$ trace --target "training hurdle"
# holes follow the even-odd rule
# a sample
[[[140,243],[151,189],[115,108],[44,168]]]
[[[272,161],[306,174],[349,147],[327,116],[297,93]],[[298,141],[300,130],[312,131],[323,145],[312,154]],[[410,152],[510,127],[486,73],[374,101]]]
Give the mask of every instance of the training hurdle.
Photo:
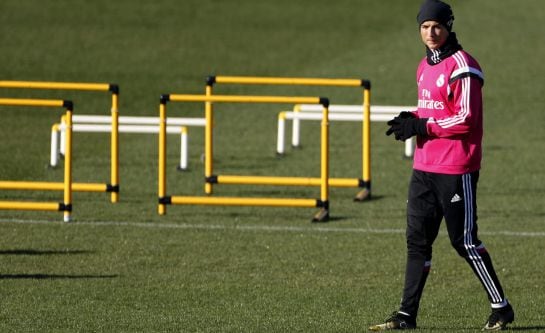
[[[19,181],[0,181],[0,189],[11,190],[63,190],[63,203],[43,202],[0,201],[0,209],[58,211],[62,211],[64,214],[63,220],[68,223],[71,219],[72,203],[72,192],[74,184],[72,182],[72,132],[71,128],[73,108],[73,102],[65,100],[33,99],[14,99],[0,98],[0,105],[11,106],[61,107],[65,108],[65,114],[67,130],[66,133],[66,154],[64,162],[64,183]]]
[[[205,127],[205,118],[167,118],[167,134],[180,134],[180,162],[177,169],[181,171],[187,170],[188,164],[188,126]],[[129,116],[118,116],[118,133],[153,134],[159,133],[159,117]],[[72,132],[103,133],[109,133],[111,130],[111,118],[107,116],[91,115],[73,115]],[[50,166],[55,167],[58,163],[58,156],[64,154],[64,142],[63,137],[65,127],[63,117],[59,123],[53,124],[51,132],[51,143]]]
[[[288,85],[311,86],[348,87],[363,87],[362,120],[362,178],[329,178],[329,185],[335,187],[358,187],[363,189],[355,196],[354,201],[364,201],[371,198],[370,140],[370,108],[371,84],[369,80],[351,79],[303,78],[259,77],[223,76],[209,76],[206,81],[206,96],[212,96],[213,84],[235,84],[258,85]],[[213,175],[212,165],[211,162],[212,158],[205,159],[205,173],[207,181],[205,185],[205,191],[208,195],[212,193],[212,182],[208,179],[217,179]],[[212,133],[206,133],[210,147],[205,147],[205,156],[212,156],[213,151],[212,146]],[[205,117],[212,119],[213,115],[212,103],[206,103],[206,113]],[[248,180],[244,178],[230,178],[230,183],[243,182],[247,184]],[[256,179],[255,185],[261,184],[260,179]],[[221,183],[218,178],[217,183]]]
[[[89,91],[100,91],[111,92],[111,158],[110,183],[74,183],[74,191],[99,192],[111,192],[111,202],[116,203],[119,199],[119,139],[118,135],[119,101],[119,88],[117,84],[95,83],[52,82],[26,81],[0,81],[0,88],[38,89],[47,90],[66,90]]]
[[[234,96],[216,95],[212,96],[200,95],[187,95],[171,94],[161,96],[159,111],[160,124],[159,141],[159,151],[158,212],[160,216],[166,214],[166,204],[172,204],[221,205],[291,207],[318,207],[322,209],[315,215],[312,220],[316,222],[327,221],[329,217],[329,139],[328,108],[329,102],[328,98],[310,97],[255,96]],[[205,102],[205,112],[209,115],[211,103],[251,103],[322,104],[323,120],[321,124],[321,135],[320,178],[286,177],[238,176],[215,176],[208,178],[206,183],[245,184],[288,185],[311,186],[320,186],[320,199],[284,198],[227,197],[177,196],[167,195],[166,180],[166,133],[167,103],[169,102]],[[212,168],[212,156],[210,152],[213,125],[211,116],[206,117],[205,133],[210,134],[205,136],[206,150],[205,160],[211,171]]]
[[[321,120],[321,115],[318,109],[313,105],[295,105],[292,111],[282,111],[278,114],[277,149],[277,154],[282,156],[285,152],[285,120],[292,120],[292,147],[296,148],[300,146],[300,120]],[[329,121],[354,121],[359,122],[363,121],[362,110],[362,105],[337,105],[331,104],[329,110]],[[370,105],[370,122],[387,122],[403,111],[415,111],[417,107],[411,106],[394,106]],[[414,145],[414,141],[412,137],[405,141],[404,157],[409,158],[413,157]]]

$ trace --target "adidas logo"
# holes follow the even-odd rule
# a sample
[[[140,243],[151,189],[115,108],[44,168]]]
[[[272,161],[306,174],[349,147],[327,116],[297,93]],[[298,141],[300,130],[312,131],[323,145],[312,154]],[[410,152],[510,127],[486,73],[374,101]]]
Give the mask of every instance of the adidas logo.
[[[455,194],[452,198],[450,202],[453,203],[461,201],[463,199],[457,194]]]

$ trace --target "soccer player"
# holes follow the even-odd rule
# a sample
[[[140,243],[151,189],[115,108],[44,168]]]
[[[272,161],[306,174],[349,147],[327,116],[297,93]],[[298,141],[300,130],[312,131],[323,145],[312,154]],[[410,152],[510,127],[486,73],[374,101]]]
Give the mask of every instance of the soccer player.
[[[400,308],[382,323],[368,328],[373,331],[416,328],[419,304],[431,266],[432,246],[444,217],[451,244],[460,256],[465,259],[486,291],[492,309],[483,331],[501,330],[514,320],[514,312],[505,295],[486,248],[478,237],[476,193],[481,163],[481,147],[483,132],[483,111],[482,98],[483,74],[477,61],[462,49],[452,29],[454,17],[450,5],[438,0],[427,0],[422,4],[417,17],[422,41],[426,47],[426,56],[419,64],[416,75],[418,90],[418,109],[414,112],[402,112],[388,123],[387,135],[394,135],[395,139],[403,141],[413,136],[417,136],[417,142],[408,194],[406,239],[407,243],[407,256],[404,286]]]

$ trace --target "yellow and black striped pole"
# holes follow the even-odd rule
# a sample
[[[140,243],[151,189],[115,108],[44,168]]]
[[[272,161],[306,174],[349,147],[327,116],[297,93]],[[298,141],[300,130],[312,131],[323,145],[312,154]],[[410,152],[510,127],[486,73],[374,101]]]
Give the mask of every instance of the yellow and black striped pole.
[[[354,201],[364,201],[371,198],[371,129],[370,108],[371,104],[370,100],[371,96],[371,85],[369,81],[366,81],[363,85],[364,88],[363,93],[363,115],[362,138],[362,185],[363,189],[358,193],[354,199]]]
[[[116,204],[119,200],[119,186],[120,182],[119,171],[119,86],[111,84],[109,88],[112,94],[111,119],[112,117],[111,124],[111,172],[109,188],[107,190],[111,192],[111,202]]]
[[[166,104],[169,99],[169,95],[163,95],[160,100],[159,113],[159,135],[158,158],[158,195],[159,199],[158,210],[158,214],[162,215],[166,214],[166,204],[171,203],[167,201],[166,190],[166,130],[166,120],[167,115]]]
[[[204,157],[205,173],[205,179],[208,180],[213,176],[213,129],[214,125],[213,104],[209,101],[205,101],[205,153]],[[206,180],[205,185],[205,194],[209,195],[213,193],[213,183]],[[212,96],[213,82],[209,81],[206,86],[206,90],[205,92],[206,96]]]
[[[64,203],[65,207],[64,212],[64,221],[69,223],[72,206],[72,137],[73,129],[72,125],[73,107],[71,102],[69,107],[65,105],[67,107],[66,112],[66,145],[65,154],[64,177]]]

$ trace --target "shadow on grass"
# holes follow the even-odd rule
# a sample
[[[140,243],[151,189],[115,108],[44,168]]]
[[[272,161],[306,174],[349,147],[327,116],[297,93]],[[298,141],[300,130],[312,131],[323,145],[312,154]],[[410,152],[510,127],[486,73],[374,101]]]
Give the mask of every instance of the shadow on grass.
[[[349,217],[343,216],[329,216],[329,218],[327,220],[323,221],[315,221],[311,220],[310,222],[313,224],[326,224],[338,222],[349,219]]]
[[[349,219],[349,217],[343,216],[330,216],[328,220],[328,221],[324,222],[326,223],[337,222]]]
[[[383,195],[371,195],[371,197],[367,200],[361,203],[363,203],[371,201],[378,201],[383,199],[386,197]]]
[[[534,326],[524,326],[512,327],[508,327],[507,330],[512,331],[541,331],[541,332],[545,331],[545,325],[538,325]]]
[[[544,332],[545,330],[545,325],[523,326],[515,326],[515,327],[508,325],[505,330],[508,331],[519,331],[523,332],[530,331],[528,332],[535,331]],[[422,327],[421,325],[420,329],[436,331],[437,330],[442,331],[446,331],[457,330],[455,329],[443,327]],[[459,327],[459,330],[471,330],[474,328],[466,327]],[[479,329],[475,331],[481,331],[481,329]]]
[[[81,250],[45,250],[25,249],[13,249],[9,250],[0,250],[0,255],[70,255],[85,254],[92,253],[91,251]]]
[[[27,279],[32,280],[63,280],[68,279],[66,280],[79,279],[106,279],[117,278],[119,275],[73,275],[51,274],[0,274],[0,280],[23,280]]]

